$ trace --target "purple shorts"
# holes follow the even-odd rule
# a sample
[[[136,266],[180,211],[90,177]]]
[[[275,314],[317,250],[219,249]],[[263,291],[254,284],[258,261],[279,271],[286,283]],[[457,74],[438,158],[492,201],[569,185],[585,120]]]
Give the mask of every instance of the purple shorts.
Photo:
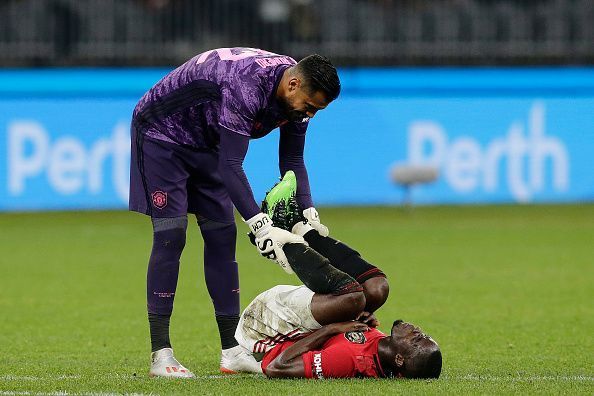
[[[218,171],[218,153],[208,150],[198,150],[146,137],[132,126],[132,139],[129,210],[143,213],[155,218],[176,217],[192,213],[213,221],[228,223],[234,223],[233,205]]]

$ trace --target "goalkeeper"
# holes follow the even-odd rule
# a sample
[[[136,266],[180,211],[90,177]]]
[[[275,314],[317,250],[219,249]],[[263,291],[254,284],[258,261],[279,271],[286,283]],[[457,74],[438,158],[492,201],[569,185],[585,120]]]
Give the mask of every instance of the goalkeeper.
[[[319,233],[303,220],[294,198],[296,183],[293,173],[288,171],[283,180],[267,194],[262,210],[269,213],[275,226],[292,231],[295,235],[290,238],[278,238],[274,247],[274,258],[288,272],[294,272],[306,286],[279,285],[258,295],[242,313],[235,337],[241,346],[255,354],[263,355],[261,367],[268,377],[293,377],[316,378],[341,377],[378,377],[437,378],[441,370],[441,353],[437,344],[416,327],[400,320],[394,322],[389,337],[374,328],[379,324],[373,313],[387,300],[389,287],[385,276],[379,269],[362,259],[358,253],[343,243]]]

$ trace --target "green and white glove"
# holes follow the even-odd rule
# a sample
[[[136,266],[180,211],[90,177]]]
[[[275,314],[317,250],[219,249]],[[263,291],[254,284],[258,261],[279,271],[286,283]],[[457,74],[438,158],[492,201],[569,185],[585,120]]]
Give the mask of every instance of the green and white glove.
[[[319,215],[317,211],[313,206],[304,210],[303,211],[303,215],[307,220],[309,225],[317,231],[321,236],[326,237],[329,235],[329,228],[324,225],[320,222]]]

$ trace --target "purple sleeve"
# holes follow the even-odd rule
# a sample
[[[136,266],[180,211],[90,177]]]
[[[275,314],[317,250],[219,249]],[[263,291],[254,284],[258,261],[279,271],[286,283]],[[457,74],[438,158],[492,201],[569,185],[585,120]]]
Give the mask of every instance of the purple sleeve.
[[[220,128],[219,167],[219,171],[232,201],[242,217],[247,220],[259,213],[260,209],[255,200],[249,183],[242,166],[249,144],[249,138],[228,130],[224,128]]]
[[[280,129],[279,154],[279,167],[282,176],[286,171],[291,170],[295,173],[297,180],[297,194],[296,199],[301,208],[305,209],[313,206],[307,170],[305,166],[303,155],[305,143],[305,139],[307,124],[301,124],[289,123],[284,125]]]

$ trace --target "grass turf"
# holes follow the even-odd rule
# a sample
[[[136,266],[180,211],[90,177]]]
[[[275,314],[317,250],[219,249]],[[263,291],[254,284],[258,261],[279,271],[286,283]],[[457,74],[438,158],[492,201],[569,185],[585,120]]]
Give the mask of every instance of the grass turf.
[[[202,242],[196,227],[190,226],[187,246],[184,252],[172,326],[172,339],[177,357],[199,377],[194,381],[147,379],[149,343],[145,307],[145,273],[151,242],[150,222],[143,216],[125,212],[0,214],[0,274],[0,395],[47,393],[260,394],[287,394],[488,393],[594,393],[594,205],[565,206],[429,207],[405,211],[395,208],[322,208],[321,215],[334,236],[356,247],[367,259],[387,272],[391,285],[390,301],[377,314],[386,332],[394,319],[401,318],[418,324],[441,344],[444,357],[443,377],[436,381],[347,380],[308,381],[304,380],[271,380],[251,375],[221,377],[218,372],[219,343],[211,304],[204,284],[201,258]],[[240,224],[238,248],[243,308],[256,294],[278,283],[295,284],[299,281],[258,256],[244,235],[245,227]]]

